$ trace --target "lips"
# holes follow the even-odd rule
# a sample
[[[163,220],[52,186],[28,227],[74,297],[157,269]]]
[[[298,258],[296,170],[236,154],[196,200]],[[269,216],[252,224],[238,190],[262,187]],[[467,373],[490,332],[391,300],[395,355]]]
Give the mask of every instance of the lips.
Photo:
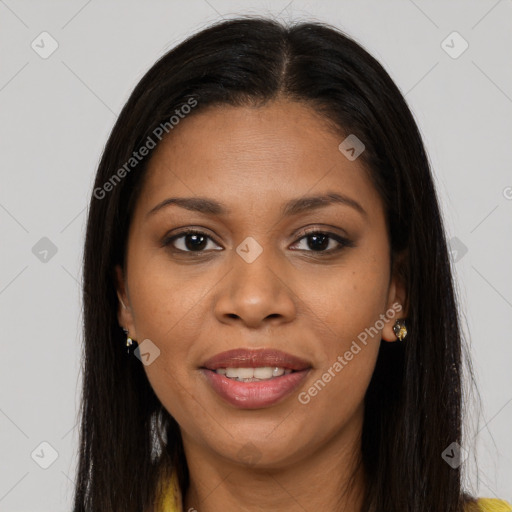
[[[203,363],[202,368],[214,371],[220,368],[241,368],[278,367],[295,371],[299,371],[311,368],[311,364],[307,361],[291,354],[277,350],[271,349],[247,349],[239,348],[217,354]]]
[[[300,371],[293,371],[288,374],[268,380],[264,380],[257,382],[239,382],[218,374],[214,371],[202,368],[201,370],[206,382],[213,391],[226,403],[238,409],[260,409],[274,406],[282,402],[291,397],[295,390],[303,384],[312,370],[308,369]]]

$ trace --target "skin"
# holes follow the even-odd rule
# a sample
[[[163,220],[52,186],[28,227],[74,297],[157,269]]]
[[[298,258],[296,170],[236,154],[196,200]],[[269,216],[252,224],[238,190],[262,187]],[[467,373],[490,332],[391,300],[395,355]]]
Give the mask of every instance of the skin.
[[[349,161],[337,148],[345,136],[334,131],[314,110],[303,104],[280,99],[261,107],[213,106],[186,117],[154,151],[130,228],[126,268],[116,267],[119,302],[118,322],[137,341],[149,339],[160,349],[160,355],[144,370],[159,399],[180,426],[192,483],[184,496],[184,511],[192,507],[200,511],[249,511],[360,510],[364,480],[361,472],[337,508],[338,499],[360,449],[364,396],[374,369],[381,340],[397,341],[389,320],[356,356],[306,405],[299,403],[297,394],[311,387],[350,347],[356,337],[396,303],[405,304],[404,286],[395,275],[390,275],[389,244],[382,201],[372,185],[360,159]],[[281,349],[309,361],[312,367],[304,386],[280,403],[265,408],[248,410],[230,406],[212,390],[199,369],[206,360],[219,352],[240,347]],[[349,196],[364,208],[366,215],[347,205],[335,204],[283,218],[279,210],[287,200],[329,191]],[[149,216],[148,212],[166,198],[202,196],[219,201],[233,212],[228,215],[205,214],[170,205]],[[348,238],[354,245],[325,256],[300,230],[307,226],[307,230],[329,232]],[[163,248],[160,241],[184,227],[195,227],[210,237],[199,255],[190,237],[183,237]],[[247,263],[235,250],[250,235],[264,250],[252,263]],[[245,462],[238,452],[243,448],[255,457]],[[340,246],[331,238],[327,249]],[[403,310],[394,319],[407,316]]]

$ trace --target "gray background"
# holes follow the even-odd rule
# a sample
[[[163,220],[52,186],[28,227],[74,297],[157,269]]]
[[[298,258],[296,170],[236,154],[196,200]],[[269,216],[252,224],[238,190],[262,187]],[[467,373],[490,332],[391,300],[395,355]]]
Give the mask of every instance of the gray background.
[[[0,302],[1,347],[0,372],[0,511],[70,511],[77,446],[76,409],[79,395],[81,322],[80,278],[86,207],[99,157],[118,112],[142,75],[164,51],[212,21],[248,13],[271,13],[284,19],[314,19],[332,23],[356,39],[383,64],[406,97],[420,126],[431,160],[451,244],[455,274],[483,405],[481,417],[476,406],[468,420],[467,488],[480,496],[499,497],[512,501],[512,371],[512,277],[510,256],[512,247],[512,204],[511,137],[512,127],[512,1],[326,1],[321,4],[301,0],[268,2],[258,1],[194,0],[188,2],[77,0],[67,2],[0,0],[0,160],[0,219],[1,233]],[[31,46],[48,52],[52,43],[45,31],[59,44],[57,50],[45,60]],[[49,443],[59,456],[46,470],[39,466],[52,462],[52,449],[40,443]],[[451,34],[456,30],[470,46],[462,53],[464,41]],[[476,435],[477,451],[471,447]]]

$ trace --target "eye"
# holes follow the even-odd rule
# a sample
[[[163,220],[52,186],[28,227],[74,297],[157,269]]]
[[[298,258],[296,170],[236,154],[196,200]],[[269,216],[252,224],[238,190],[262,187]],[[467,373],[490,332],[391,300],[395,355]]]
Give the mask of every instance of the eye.
[[[298,250],[317,253],[319,255],[328,255],[340,251],[346,247],[353,247],[355,243],[335,233],[318,230],[304,231],[301,237],[294,245],[300,244],[303,239],[303,248],[299,247]],[[203,253],[209,250],[222,250],[211,237],[202,231],[189,228],[181,232],[170,237],[166,237],[162,242],[163,247],[170,246],[174,252],[193,253]],[[209,242],[213,243],[214,247],[209,247]]]
[[[353,242],[341,236],[334,233],[317,230],[314,230],[301,233],[304,235],[298,241],[304,240],[306,241],[302,248],[297,249],[300,250],[304,250],[308,252],[312,252],[319,253],[319,255],[327,254],[331,254],[339,251],[346,247],[352,247],[354,246]]]
[[[206,252],[203,250],[208,248],[208,241],[214,242],[212,238],[202,231],[192,229],[188,229],[178,234],[165,238],[162,243],[162,246],[172,246],[172,248],[178,252]],[[218,248],[213,250],[219,250]]]

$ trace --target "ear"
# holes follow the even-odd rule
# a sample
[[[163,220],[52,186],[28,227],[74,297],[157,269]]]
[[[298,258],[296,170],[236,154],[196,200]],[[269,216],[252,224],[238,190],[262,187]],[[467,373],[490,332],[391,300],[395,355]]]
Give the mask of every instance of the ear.
[[[408,312],[407,296],[406,291],[406,286],[403,269],[405,254],[402,253],[395,258],[392,278],[390,284],[387,302],[387,308],[389,321],[386,322],[382,332],[382,337],[383,341],[392,342],[399,340],[392,329],[397,319],[406,319]]]
[[[118,306],[118,324],[124,329],[128,331],[128,336],[136,338],[136,332],[135,332],[133,315],[130,304],[123,270],[120,265],[115,265],[116,290],[119,301]]]

